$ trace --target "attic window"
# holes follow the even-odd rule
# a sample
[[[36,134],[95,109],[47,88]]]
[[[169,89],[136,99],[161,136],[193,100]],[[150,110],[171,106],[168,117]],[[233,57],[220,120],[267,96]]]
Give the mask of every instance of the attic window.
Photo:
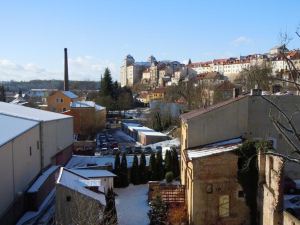
[[[66,201],[69,202],[71,201],[71,196],[66,196]]]

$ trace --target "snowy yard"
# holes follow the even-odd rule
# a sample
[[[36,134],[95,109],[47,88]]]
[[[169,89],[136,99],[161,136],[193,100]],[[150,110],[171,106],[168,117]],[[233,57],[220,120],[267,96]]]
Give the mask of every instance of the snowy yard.
[[[119,195],[115,197],[118,217],[118,225],[148,225],[149,221],[147,213],[148,213],[149,209],[147,198],[148,198],[148,184],[138,185],[134,185],[130,184],[127,188],[115,188],[114,191]]]

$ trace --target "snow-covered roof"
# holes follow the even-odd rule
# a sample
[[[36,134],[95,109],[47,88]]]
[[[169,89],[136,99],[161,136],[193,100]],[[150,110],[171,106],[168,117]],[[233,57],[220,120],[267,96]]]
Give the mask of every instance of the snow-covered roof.
[[[92,198],[99,201],[102,205],[106,206],[106,201],[104,193],[98,193],[91,190],[86,187],[97,186],[100,184],[100,181],[98,180],[89,179],[85,177],[76,174],[62,167],[61,167],[58,179],[57,180],[57,184],[59,184],[68,188],[75,191]]]
[[[95,108],[97,111],[105,109],[106,108],[99,105],[92,101],[77,101],[75,102],[71,102],[70,105],[71,108]]]
[[[62,91],[63,94],[68,97],[72,99],[78,98],[78,96],[72,92],[70,91]]]
[[[167,137],[167,135],[160,132],[152,131],[143,131],[139,132],[147,136],[163,136]]]
[[[0,112],[0,122],[1,126],[0,133],[0,146],[1,146],[15,138],[23,133],[36,126],[39,124],[38,122],[26,119],[16,117],[2,114]],[[11,104],[5,103],[9,105]],[[0,108],[1,110],[1,106],[0,104]]]
[[[41,174],[38,178],[32,185],[28,190],[27,192],[32,193],[39,191],[40,188],[51,174],[52,174],[60,167],[58,166],[52,166],[49,168]]]
[[[3,102],[0,102],[0,114],[4,114],[6,115],[18,117],[32,120],[37,121],[49,121],[63,119],[71,118],[71,116],[66,115],[58,113],[51,112],[43,110],[33,108],[19,105],[11,104]]]
[[[153,131],[153,130],[147,127],[141,126],[128,126],[128,129],[132,131],[135,130],[139,132],[144,131]]]
[[[108,177],[115,177],[116,175],[111,172],[107,170],[88,169],[71,169],[69,170],[79,175],[89,178],[93,178]]]
[[[235,150],[241,146],[242,140],[241,138],[237,138],[229,140],[228,140],[207,145],[201,148],[195,149],[188,149],[187,152],[189,159],[198,158],[209,156],[222,153],[231,151]]]
[[[69,169],[81,168],[85,168],[90,167],[87,165],[103,166],[112,165],[113,168],[114,166],[115,156],[89,156],[73,155],[72,157],[65,167]],[[133,160],[133,156],[132,155],[128,155],[126,156],[127,160],[127,165],[129,168],[132,167]],[[149,156],[146,156],[146,164],[149,165]]]

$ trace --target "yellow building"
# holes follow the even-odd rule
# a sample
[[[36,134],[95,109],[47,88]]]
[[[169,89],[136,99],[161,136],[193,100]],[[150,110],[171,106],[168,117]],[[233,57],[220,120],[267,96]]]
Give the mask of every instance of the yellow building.
[[[70,103],[74,102],[79,100],[79,97],[77,95],[70,91],[56,91],[51,95],[47,97],[48,110],[50,111],[57,112],[62,112],[66,111],[70,109]]]

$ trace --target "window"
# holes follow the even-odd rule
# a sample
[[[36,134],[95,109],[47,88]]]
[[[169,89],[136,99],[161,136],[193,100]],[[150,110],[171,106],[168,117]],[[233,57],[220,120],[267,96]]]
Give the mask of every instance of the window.
[[[31,145],[29,148],[29,153],[31,157],[32,154],[32,150]]]
[[[229,195],[223,195],[219,197],[219,216],[222,217],[228,217],[229,215]]]
[[[69,202],[71,201],[71,196],[66,196],[66,201]]]
[[[238,197],[240,198],[244,198],[244,193],[241,189],[239,192],[238,190]]]
[[[63,101],[63,99],[60,99],[61,104]]]
[[[212,184],[208,184],[206,187],[206,192],[210,194],[213,192],[213,185]]]
[[[63,108],[63,112],[66,111],[66,108]]]
[[[39,149],[39,141],[37,141],[37,149]]]

